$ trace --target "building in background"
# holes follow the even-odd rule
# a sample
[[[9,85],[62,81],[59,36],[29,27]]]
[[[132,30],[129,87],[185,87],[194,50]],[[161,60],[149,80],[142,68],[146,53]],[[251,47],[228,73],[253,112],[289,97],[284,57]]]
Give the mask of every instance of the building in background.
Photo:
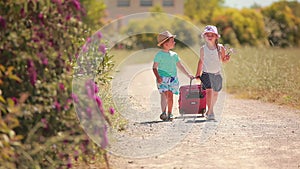
[[[164,12],[175,15],[183,15],[184,13],[184,0],[106,0],[105,2],[107,6],[106,13],[107,11],[107,19],[110,20],[118,19],[118,18],[137,13],[145,12],[149,12],[149,10],[153,7],[158,5],[161,6]]]
[[[158,6],[160,6],[165,13],[173,15],[184,15],[184,0],[105,0],[106,8],[106,21],[108,22],[108,26],[103,31],[108,32],[105,34],[109,34],[109,38],[113,45],[118,44],[123,45],[119,41],[130,36],[123,32],[121,33],[122,28],[128,24],[132,20],[141,19],[149,17],[151,13],[144,13],[146,12],[150,12],[151,8]]]

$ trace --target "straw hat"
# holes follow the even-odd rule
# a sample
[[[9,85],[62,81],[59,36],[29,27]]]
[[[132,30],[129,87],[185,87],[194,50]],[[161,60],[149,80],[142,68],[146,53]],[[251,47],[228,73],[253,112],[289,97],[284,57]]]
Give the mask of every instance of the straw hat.
[[[211,25],[207,25],[204,30],[204,31],[201,35],[203,38],[205,34],[208,33],[212,33],[217,35],[219,39],[221,37],[218,33],[218,31],[216,27],[216,26]]]
[[[157,42],[159,43],[156,45],[160,47],[164,42],[165,42],[169,39],[171,38],[175,38],[176,36],[177,35],[172,35],[169,31],[165,31],[160,33],[159,34],[157,37]]]

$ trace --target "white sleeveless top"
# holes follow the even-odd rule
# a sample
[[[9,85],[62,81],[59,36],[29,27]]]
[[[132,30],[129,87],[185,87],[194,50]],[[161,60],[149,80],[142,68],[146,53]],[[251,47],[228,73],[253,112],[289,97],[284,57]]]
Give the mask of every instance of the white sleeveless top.
[[[218,50],[216,49],[212,49],[214,50],[209,49],[206,44],[203,46],[204,50],[204,57],[203,72],[212,73],[216,74],[217,73],[221,73],[221,62],[220,58],[218,54]]]

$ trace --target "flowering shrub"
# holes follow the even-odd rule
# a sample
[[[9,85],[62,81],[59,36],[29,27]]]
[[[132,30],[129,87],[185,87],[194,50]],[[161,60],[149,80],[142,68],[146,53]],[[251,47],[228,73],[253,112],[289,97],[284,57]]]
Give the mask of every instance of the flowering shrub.
[[[50,167],[57,168],[72,168],[72,161],[80,159],[86,160],[100,152],[101,147],[96,146],[81,129],[74,109],[73,102],[80,102],[81,96],[72,93],[71,87],[72,75],[79,70],[73,70],[73,66],[77,65],[76,60],[79,55],[79,46],[83,42],[82,37],[88,37],[85,33],[88,28],[81,22],[82,6],[78,0],[50,0],[8,1],[0,1],[0,91],[0,164],[5,168],[46,168]],[[100,81],[107,82],[107,73],[111,67],[105,47],[102,43],[99,49],[105,57],[98,57],[97,63],[101,67],[95,67],[95,71],[105,73],[97,77]],[[94,93],[90,93],[91,98],[104,115],[101,100],[94,89]],[[97,130],[105,136],[105,121]],[[93,108],[86,107],[85,111],[81,110],[82,114],[87,115]],[[102,137],[101,143],[105,149],[107,143],[105,137]],[[96,86],[92,80],[86,86]],[[81,59],[81,64],[87,64],[87,60]],[[105,120],[106,116],[98,116]],[[91,92],[91,88],[85,90]],[[86,72],[87,69],[79,71]]]

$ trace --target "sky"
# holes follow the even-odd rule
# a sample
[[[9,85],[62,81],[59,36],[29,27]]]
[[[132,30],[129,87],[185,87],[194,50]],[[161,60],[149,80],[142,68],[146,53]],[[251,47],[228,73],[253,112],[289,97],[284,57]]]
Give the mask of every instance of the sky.
[[[225,5],[231,7],[237,8],[240,9],[244,7],[251,7],[254,3],[258,4],[263,7],[268,6],[272,4],[274,2],[281,1],[279,0],[225,0]],[[300,0],[296,0],[299,2],[300,2]]]

